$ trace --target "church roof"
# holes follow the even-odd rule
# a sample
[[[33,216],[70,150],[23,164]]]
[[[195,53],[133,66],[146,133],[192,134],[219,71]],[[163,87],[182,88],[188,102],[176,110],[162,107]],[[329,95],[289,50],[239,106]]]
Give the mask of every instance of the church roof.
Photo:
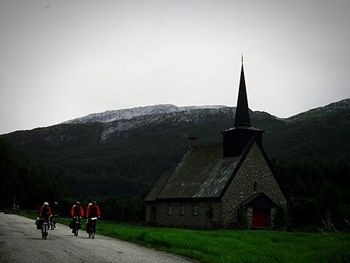
[[[151,190],[147,195],[145,199],[145,201],[155,201],[158,195],[169,178],[174,171],[176,167],[177,166],[171,166],[163,172],[164,173],[160,176]]]
[[[145,201],[154,201],[158,199],[178,199],[201,198],[219,198],[224,192],[231,179],[235,174],[240,164],[245,157],[247,150],[249,150],[252,143],[248,144],[245,150],[240,156],[227,158],[222,158],[222,145],[218,144],[209,146],[194,146],[187,151],[176,167],[172,167],[164,172],[146,198]]]
[[[236,130],[242,129],[246,130],[257,131],[262,132],[264,131],[258,128],[252,127],[252,126],[250,127],[234,127],[226,129],[223,131],[226,132]]]

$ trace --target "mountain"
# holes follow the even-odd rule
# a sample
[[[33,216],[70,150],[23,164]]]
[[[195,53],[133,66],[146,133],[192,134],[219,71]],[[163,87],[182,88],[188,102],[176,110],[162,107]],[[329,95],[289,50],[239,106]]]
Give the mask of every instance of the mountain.
[[[274,157],[280,159],[315,160],[350,160],[350,143],[348,139],[350,132],[350,99],[345,99],[325,106],[313,109],[283,120],[286,122],[282,129],[272,130],[270,136],[265,136],[266,148]]]
[[[350,108],[350,98],[336,102],[332,103],[323,107],[320,107],[312,109],[303,113],[298,114],[286,119],[286,121],[290,122],[299,121],[306,119],[321,117],[325,116],[330,115],[333,113],[338,113],[343,111],[347,112]]]
[[[115,110],[107,111],[100,113],[96,113],[90,114],[86,116],[63,122],[67,124],[76,123],[103,122],[102,123],[117,121],[120,120],[129,120],[140,116],[151,115],[155,115],[171,113],[176,112],[187,111],[195,109],[220,108],[225,106],[220,105],[208,106],[192,106],[178,107],[174,105],[170,104],[162,104],[158,105],[141,107],[137,107],[128,109]]]
[[[233,125],[235,108],[222,106],[186,107],[179,107],[172,105],[158,105],[93,114],[57,125],[26,131],[19,131],[0,136],[13,144],[39,165],[44,166],[54,174],[58,174],[69,186],[76,190],[76,194],[99,196],[109,194],[124,196],[141,196],[153,183],[165,168],[179,161],[188,146],[188,136],[196,136],[201,144],[217,143],[221,141],[221,131]],[[267,113],[255,111],[251,112],[251,121],[254,126],[265,130],[264,143],[267,152],[271,159],[286,160],[350,160],[350,143],[347,138],[350,133],[350,112],[349,99],[325,106],[285,119],[281,119]]]

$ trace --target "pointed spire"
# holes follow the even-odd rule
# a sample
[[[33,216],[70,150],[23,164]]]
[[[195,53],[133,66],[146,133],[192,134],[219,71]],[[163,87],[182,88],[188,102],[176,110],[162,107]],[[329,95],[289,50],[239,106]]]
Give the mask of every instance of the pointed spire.
[[[235,118],[235,122],[234,126],[236,127],[243,126],[251,126],[250,124],[250,120],[248,104],[246,88],[245,81],[243,63],[243,54],[242,56],[242,61],[241,72],[239,90],[237,104]]]

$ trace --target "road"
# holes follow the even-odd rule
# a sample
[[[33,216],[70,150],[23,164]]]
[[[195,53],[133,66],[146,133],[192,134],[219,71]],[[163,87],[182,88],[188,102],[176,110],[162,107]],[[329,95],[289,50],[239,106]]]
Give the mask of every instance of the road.
[[[86,232],[82,231],[78,237],[73,236],[70,229],[66,226],[58,223],[54,231],[49,231],[48,239],[44,241],[41,237],[41,232],[36,229],[33,220],[16,215],[0,213],[0,262],[24,262],[28,263],[53,262],[80,262],[92,262],[97,263],[102,262],[159,263],[181,263],[194,262],[184,258],[146,248],[130,243],[100,235],[96,235],[94,240],[87,238]]]

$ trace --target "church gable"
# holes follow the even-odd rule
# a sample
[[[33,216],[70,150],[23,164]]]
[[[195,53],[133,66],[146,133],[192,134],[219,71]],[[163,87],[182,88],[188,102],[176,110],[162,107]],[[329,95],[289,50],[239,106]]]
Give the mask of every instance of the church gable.
[[[233,178],[228,188],[224,194],[223,198],[227,197],[227,195],[234,196],[233,200],[235,201],[236,205],[238,205],[245,200],[251,195],[255,193],[264,193],[274,202],[279,205],[280,203],[286,201],[275,179],[262,151],[258,145],[254,142],[251,146],[239,169],[236,174]]]
[[[222,197],[223,209],[225,211],[223,220],[227,224],[235,223],[237,219],[238,214],[237,214],[240,207],[245,205],[245,202],[255,195],[263,193],[275,204],[282,207],[286,202],[285,198],[276,181],[265,157],[260,147],[259,147],[255,141],[250,147],[242,163]]]

